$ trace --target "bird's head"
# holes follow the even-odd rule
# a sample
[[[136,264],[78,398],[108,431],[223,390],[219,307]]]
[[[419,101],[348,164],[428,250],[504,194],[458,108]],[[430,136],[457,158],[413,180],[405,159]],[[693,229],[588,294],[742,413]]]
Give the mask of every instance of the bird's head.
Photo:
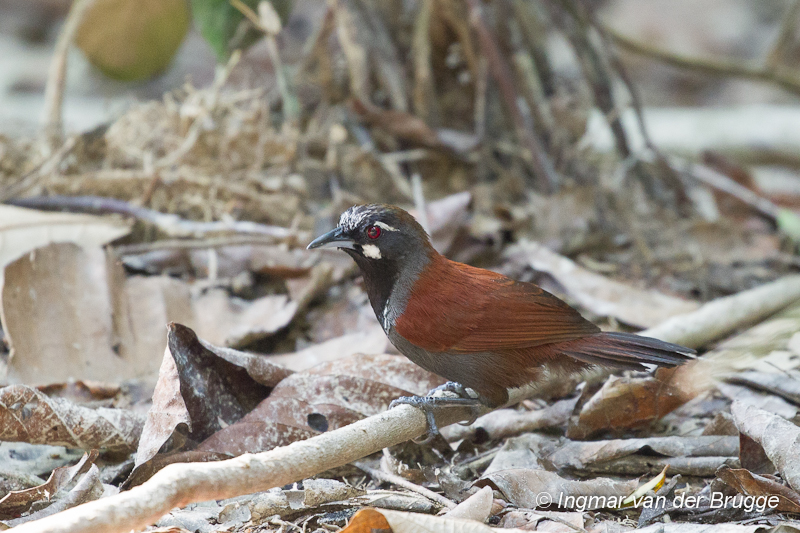
[[[426,259],[432,249],[428,236],[422,227],[409,213],[398,207],[382,204],[355,205],[343,213],[336,228],[314,240],[308,245],[308,249],[323,248],[337,248],[342,249],[351,255],[361,267],[399,267],[404,262],[418,257]]]

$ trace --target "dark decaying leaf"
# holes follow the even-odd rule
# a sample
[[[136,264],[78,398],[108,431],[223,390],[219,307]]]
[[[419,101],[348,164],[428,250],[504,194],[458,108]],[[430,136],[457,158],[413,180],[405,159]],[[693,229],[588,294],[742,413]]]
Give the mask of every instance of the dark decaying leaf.
[[[776,480],[750,472],[746,469],[733,469],[724,465],[715,473],[719,478],[742,494],[752,496],[777,496],[779,501],[778,506],[774,508],[780,512],[800,513],[800,494]]]
[[[532,509],[543,506],[547,507],[551,504],[556,507],[574,508],[579,505],[589,510],[604,507],[604,498],[588,498],[592,496],[616,497],[618,503],[637,489],[638,480],[618,481],[607,478],[599,478],[583,481],[568,480],[553,472],[536,469],[511,469],[492,473],[476,481],[476,486],[482,487],[490,484],[496,487],[510,503],[520,507]],[[540,496],[543,492],[550,495],[550,502]],[[588,497],[584,500],[575,500],[580,497]]]
[[[23,385],[12,385],[0,389],[0,441],[12,441],[39,444],[60,445],[87,450],[96,449],[116,451],[129,451],[135,449],[140,437],[145,419],[137,413],[122,409],[100,408],[90,408],[76,405],[66,400],[48,397],[36,389]]]
[[[0,500],[0,518],[4,519],[13,518],[28,510],[35,501],[49,500],[78,476],[88,471],[99,455],[96,449],[84,455],[77,464],[69,467],[60,467],[55,469],[44,484],[24,490],[11,492]]]
[[[388,355],[364,355],[360,354],[319,365],[305,372],[294,374],[277,385],[268,398],[239,422],[221,430],[200,445],[197,449],[237,455],[267,450],[315,435],[321,430],[338,428],[362,418],[382,412],[395,397],[413,394],[421,395],[442,382],[441,378],[425,371],[403,357]]]
[[[136,468],[154,457],[180,424],[185,424],[188,430],[188,437],[194,443],[202,441],[220,429],[239,420],[267,396],[270,388],[292,372],[256,356],[229,349],[220,349],[198,339],[192,330],[179,324],[171,323],[168,328],[168,347],[165,353],[153,398],[153,405],[149,412],[137,453]]]

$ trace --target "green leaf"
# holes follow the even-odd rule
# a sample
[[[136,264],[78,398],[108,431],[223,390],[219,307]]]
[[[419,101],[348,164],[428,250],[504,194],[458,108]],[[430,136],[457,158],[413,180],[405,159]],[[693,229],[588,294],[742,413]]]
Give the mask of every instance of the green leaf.
[[[189,26],[190,14],[186,0],[96,0],[84,15],[74,41],[91,63],[109,77],[125,81],[147,79],[161,72],[168,66],[184,38]]]
[[[259,39],[262,34],[227,0],[191,0],[193,16],[196,26],[215,52],[219,62],[225,62],[233,51],[237,49],[245,49]],[[292,4],[291,0],[279,0],[271,2],[282,21],[286,20],[291,10]],[[243,0],[243,2],[256,12],[259,0]]]

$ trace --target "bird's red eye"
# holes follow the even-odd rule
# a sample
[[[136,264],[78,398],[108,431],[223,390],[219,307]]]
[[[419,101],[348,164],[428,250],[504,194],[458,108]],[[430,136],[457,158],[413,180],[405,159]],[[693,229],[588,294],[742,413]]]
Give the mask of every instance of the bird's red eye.
[[[380,236],[381,232],[381,228],[375,225],[372,225],[367,228],[366,232],[367,236],[371,239],[376,239]]]

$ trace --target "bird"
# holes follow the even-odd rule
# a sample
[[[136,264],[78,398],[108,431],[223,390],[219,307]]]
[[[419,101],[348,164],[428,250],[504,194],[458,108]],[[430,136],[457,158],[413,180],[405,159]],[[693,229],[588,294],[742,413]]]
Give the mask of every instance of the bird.
[[[567,303],[533,283],[517,281],[498,273],[450,260],[435,250],[426,232],[413,216],[399,207],[385,204],[365,204],[351,207],[341,214],[337,227],[313,240],[307,249],[330,248],[341,249],[353,258],[360,271],[371,306],[386,335],[399,352],[421,367],[449,381],[422,397],[405,397],[395,400],[390,406],[409,402],[425,411],[428,423],[427,441],[438,433],[434,413],[437,408],[455,405],[468,405],[476,414],[482,405],[493,409],[509,401],[509,390],[540,380],[548,373],[570,374],[598,366],[635,370],[649,370],[648,366],[675,367],[694,357],[694,351],[682,346],[630,333],[604,332]],[[456,397],[434,396],[439,389],[454,392]]]

